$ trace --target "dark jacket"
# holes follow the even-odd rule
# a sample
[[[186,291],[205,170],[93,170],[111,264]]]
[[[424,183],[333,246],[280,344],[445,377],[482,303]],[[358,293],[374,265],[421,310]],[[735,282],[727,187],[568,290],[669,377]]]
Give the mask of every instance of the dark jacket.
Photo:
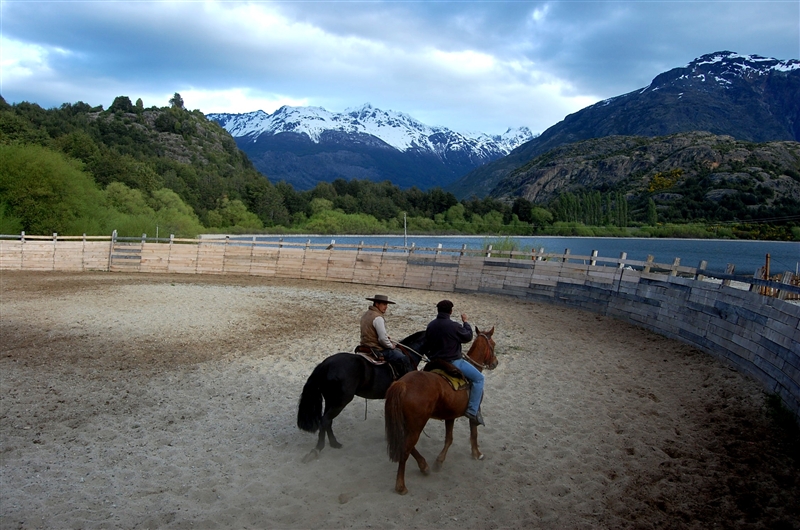
[[[452,320],[450,313],[439,313],[435,319],[428,324],[426,331],[426,341],[425,348],[426,352],[431,359],[438,359],[451,362],[462,357],[462,351],[461,344],[471,341],[473,337],[473,332],[469,323],[465,322],[462,324]]]

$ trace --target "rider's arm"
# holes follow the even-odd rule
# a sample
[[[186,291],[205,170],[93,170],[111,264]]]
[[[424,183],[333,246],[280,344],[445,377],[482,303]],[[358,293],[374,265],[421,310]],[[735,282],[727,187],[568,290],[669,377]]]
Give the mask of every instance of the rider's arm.
[[[473,331],[471,325],[464,319],[462,326],[456,326],[456,333],[460,341],[464,343],[471,341],[473,337]]]
[[[378,317],[373,320],[373,325],[377,333],[378,337],[378,342],[384,347],[388,349],[393,349],[394,347],[387,334],[385,326],[385,322],[382,317]]]

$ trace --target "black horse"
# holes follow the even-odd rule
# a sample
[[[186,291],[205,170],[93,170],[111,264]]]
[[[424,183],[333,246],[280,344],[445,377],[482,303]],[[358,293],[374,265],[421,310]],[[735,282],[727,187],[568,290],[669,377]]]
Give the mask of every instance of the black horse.
[[[385,399],[386,392],[393,381],[393,371],[388,363],[377,365],[372,363],[360,355],[352,353],[336,353],[322,361],[313,371],[303,388],[298,407],[297,424],[300,429],[309,432],[319,432],[318,444],[304,459],[306,462],[316,458],[325,445],[325,435],[327,434],[330,446],[334,448],[343,447],[336,439],[332,430],[332,422],[351,401],[356,395],[368,399]],[[421,360],[417,352],[422,350],[425,338],[424,329],[402,340],[398,348],[410,352],[411,363],[415,370]]]

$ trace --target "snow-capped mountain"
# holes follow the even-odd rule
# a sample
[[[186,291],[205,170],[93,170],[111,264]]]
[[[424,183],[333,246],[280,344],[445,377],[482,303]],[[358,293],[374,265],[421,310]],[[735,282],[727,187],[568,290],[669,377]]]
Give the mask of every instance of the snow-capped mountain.
[[[597,103],[568,116],[516,150],[508,156],[472,171],[447,188],[460,198],[472,195],[485,196],[504,178],[536,157],[558,146],[588,139],[617,135],[654,137],[692,131],[704,131],[752,142],[788,140],[800,141],[800,63],[797,59],[785,60],[722,51],[701,56],[688,64],[657,75],[648,86]]]
[[[371,180],[389,180],[401,187],[417,186],[422,189],[448,184],[475,167],[504,156],[518,146],[535,137],[527,127],[509,129],[502,135],[493,136],[483,133],[459,133],[443,127],[428,126],[404,113],[378,109],[366,104],[359,108],[349,109],[342,113],[331,112],[319,107],[282,107],[271,114],[261,111],[239,114],[208,114],[208,119],[215,121],[232,135],[240,149],[246,152],[258,169],[274,181],[285,180],[300,189],[309,189],[321,181],[331,181],[337,178],[367,178]]]
[[[739,81],[757,81],[775,73],[786,73],[800,70],[800,60],[793,59],[784,61],[772,58],[767,58],[756,55],[741,55],[733,52],[725,51],[701,56],[682,68],[677,68],[656,77],[650,85],[642,91],[658,90],[668,86],[696,86],[706,84],[714,84],[726,89],[734,88]]]

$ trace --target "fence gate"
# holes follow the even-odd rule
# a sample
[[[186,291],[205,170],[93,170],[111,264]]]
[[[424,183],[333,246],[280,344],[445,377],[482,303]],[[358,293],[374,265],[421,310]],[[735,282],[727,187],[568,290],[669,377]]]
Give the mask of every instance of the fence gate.
[[[113,272],[140,272],[140,267],[142,250],[144,242],[144,237],[142,240],[131,238],[118,238],[115,231],[112,237],[112,243],[109,264],[109,270]],[[122,239],[130,239],[127,241],[122,241]]]

